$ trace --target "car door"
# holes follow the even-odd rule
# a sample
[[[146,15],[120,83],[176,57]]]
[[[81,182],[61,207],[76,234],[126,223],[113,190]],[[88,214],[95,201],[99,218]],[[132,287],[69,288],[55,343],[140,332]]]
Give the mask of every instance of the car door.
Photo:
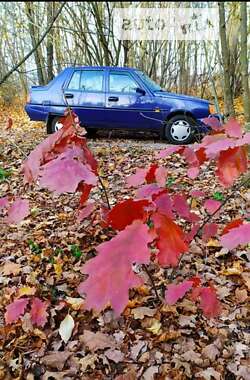
[[[104,121],[103,114],[105,110],[105,70],[99,69],[75,69],[70,78],[64,90],[64,96],[68,104],[78,116],[82,124],[87,126],[98,127],[103,125]]]
[[[142,129],[151,129],[152,125],[150,118],[146,117],[148,112],[152,113],[154,106],[154,101],[152,96],[142,84],[137,81],[133,74],[127,71],[115,70],[109,69],[107,77],[106,104],[106,117],[111,128]],[[144,91],[138,92],[138,88]]]

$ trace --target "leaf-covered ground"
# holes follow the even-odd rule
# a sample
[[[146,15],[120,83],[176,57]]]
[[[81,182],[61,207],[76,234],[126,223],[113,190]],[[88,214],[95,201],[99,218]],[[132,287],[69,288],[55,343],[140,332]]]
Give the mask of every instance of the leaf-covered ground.
[[[18,195],[29,200],[32,214],[17,226],[7,226],[1,222],[0,273],[0,379],[44,379],[114,379],[119,380],[148,379],[193,379],[218,380],[249,379],[249,313],[247,298],[250,286],[249,265],[249,253],[247,247],[229,252],[221,247],[218,238],[210,239],[205,245],[198,239],[191,244],[189,253],[183,257],[180,268],[164,270],[151,266],[150,271],[160,293],[163,286],[172,281],[198,275],[216,286],[223,308],[222,316],[217,320],[209,320],[202,316],[196,306],[186,298],[174,306],[159,305],[147,275],[140,267],[136,268],[145,279],[146,285],[131,292],[129,305],[119,319],[115,318],[111,309],[107,309],[99,315],[84,311],[84,301],[78,297],[77,286],[84,277],[80,272],[81,265],[95,254],[95,247],[112,236],[113,232],[100,226],[99,220],[76,222],[77,197],[70,195],[56,196],[43,190],[25,188],[20,170],[23,159],[46,135],[40,123],[31,123],[18,108],[11,115],[14,122],[12,129],[6,132],[7,109],[2,113],[0,135],[0,196]],[[150,162],[155,160],[154,153],[167,145],[152,137],[124,136],[120,134],[110,135],[104,133],[96,139],[90,139],[89,145],[99,162],[101,174],[112,206],[118,200],[133,196],[133,191],[125,188],[125,176],[133,173],[135,168],[148,166]],[[4,315],[7,305],[21,294],[33,294],[50,303],[48,321],[44,328],[33,327],[30,321],[30,315],[27,311],[18,323],[5,326]],[[178,155],[163,161],[167,165],[169,186],[177,186],[184,190],[196,188],[207,192],[210,197],[222,199],[228,192],[221,190],[214,176],[212,168],[208,169],[195,182],[185,177],[185,164]],[[237,192],[214,221],[221,226],[234,218],[250,213],[250,190],[244,187]],[[60,323],[69,313],[74,321],[74,330],[67,344],[63,342],[59,333]],[[206,212],[198,200],[193,200],[191,205],[194,212],[204,217]],[[105,200],[103,192],[98,189],[92,192],[91,199],[98,200],[101,196]]]

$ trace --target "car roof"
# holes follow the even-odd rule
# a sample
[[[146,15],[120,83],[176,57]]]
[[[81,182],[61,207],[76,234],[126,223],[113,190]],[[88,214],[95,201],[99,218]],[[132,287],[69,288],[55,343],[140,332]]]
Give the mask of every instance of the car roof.
[[[120,70],[126,70],[131,71],[138,70],[135,68],[129,67],[125,67],[109,66],[82,66],[74,65],[76,66],[71,66],[72,68],[83,69],[110,69],[119,71]]]

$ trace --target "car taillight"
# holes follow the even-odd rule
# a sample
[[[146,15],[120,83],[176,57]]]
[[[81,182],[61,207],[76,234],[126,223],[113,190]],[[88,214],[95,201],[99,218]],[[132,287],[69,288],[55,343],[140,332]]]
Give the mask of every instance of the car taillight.
[[[216,110],[214,104],[209,104],[209,113],[211,114],[215,114],[216,112]]]
[[[28,93],[27,98],[27,103],[30,103],[30,99],[31,101],[30,97],[30,93]]]

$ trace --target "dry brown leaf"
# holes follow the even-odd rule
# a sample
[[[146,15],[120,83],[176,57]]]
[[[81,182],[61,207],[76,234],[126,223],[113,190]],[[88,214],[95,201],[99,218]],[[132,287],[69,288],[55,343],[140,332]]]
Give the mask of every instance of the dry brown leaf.
[[[235,292],[236,301],[239,303],[242,303],[246,301],[248,297],[248,294],[246,289],[239,289],[237,288]]]
[[[180,336],[181,338],[181,332],[179,331],[170,331],[166,332],[161,335],[160,336],[157,340],[160,342],[166,342],[178,339]]]
[[[124,355],[120,350],[114,349],[107,349],[109,350],[105,351],[105,356],[109,359],[116,363],[122,362],[124,359]]]
[[[83,336],[82,334],[79,338],[80,342],[85,344],[89,349],[89,350],[94,352],[99,349],[102,350],[106,348],[115,348],[116,344],[115,339],[111,336],[104,334],[100,332],[94,333],[88,330],[85,330]]]
[[[209,345],[208,345],[202,349],[202,354],[206,357],[213,361],[219,356],[220,352],[215,344],[211,344]]]
[[[62,370],[67,360],[72,354],[72,352],[66,351],[57,351],[59,352],[54,352],[44,356],[44,357],[40,359],[41,363],[49,367],[54,368],[55,368],[60,371]]]
[[[21,270],[21,268],[20,264],[18,264],[11,262],[6,262],[1,270],[2,274],[7,276],[12,274],[15,275],[19,274]]]
[[[120,375],[115,378],[115,380],[135,380],[137,379],[136,372],[133,370],[130,371],[124,374]]]
[[[136,319],[142,319],[146,316],[149,317],[153,317],[157,310],[158,309],[152,309],[148,307],[137,307],[132,310],[133,317]]]
[[[218,372],[213,368],[210,367],[205,370],[199,372],[195,374],[195,377],[201,377],[206,380],[214,380],[212,379],[218,380],[222,380],[222,377],[220,373]]]

